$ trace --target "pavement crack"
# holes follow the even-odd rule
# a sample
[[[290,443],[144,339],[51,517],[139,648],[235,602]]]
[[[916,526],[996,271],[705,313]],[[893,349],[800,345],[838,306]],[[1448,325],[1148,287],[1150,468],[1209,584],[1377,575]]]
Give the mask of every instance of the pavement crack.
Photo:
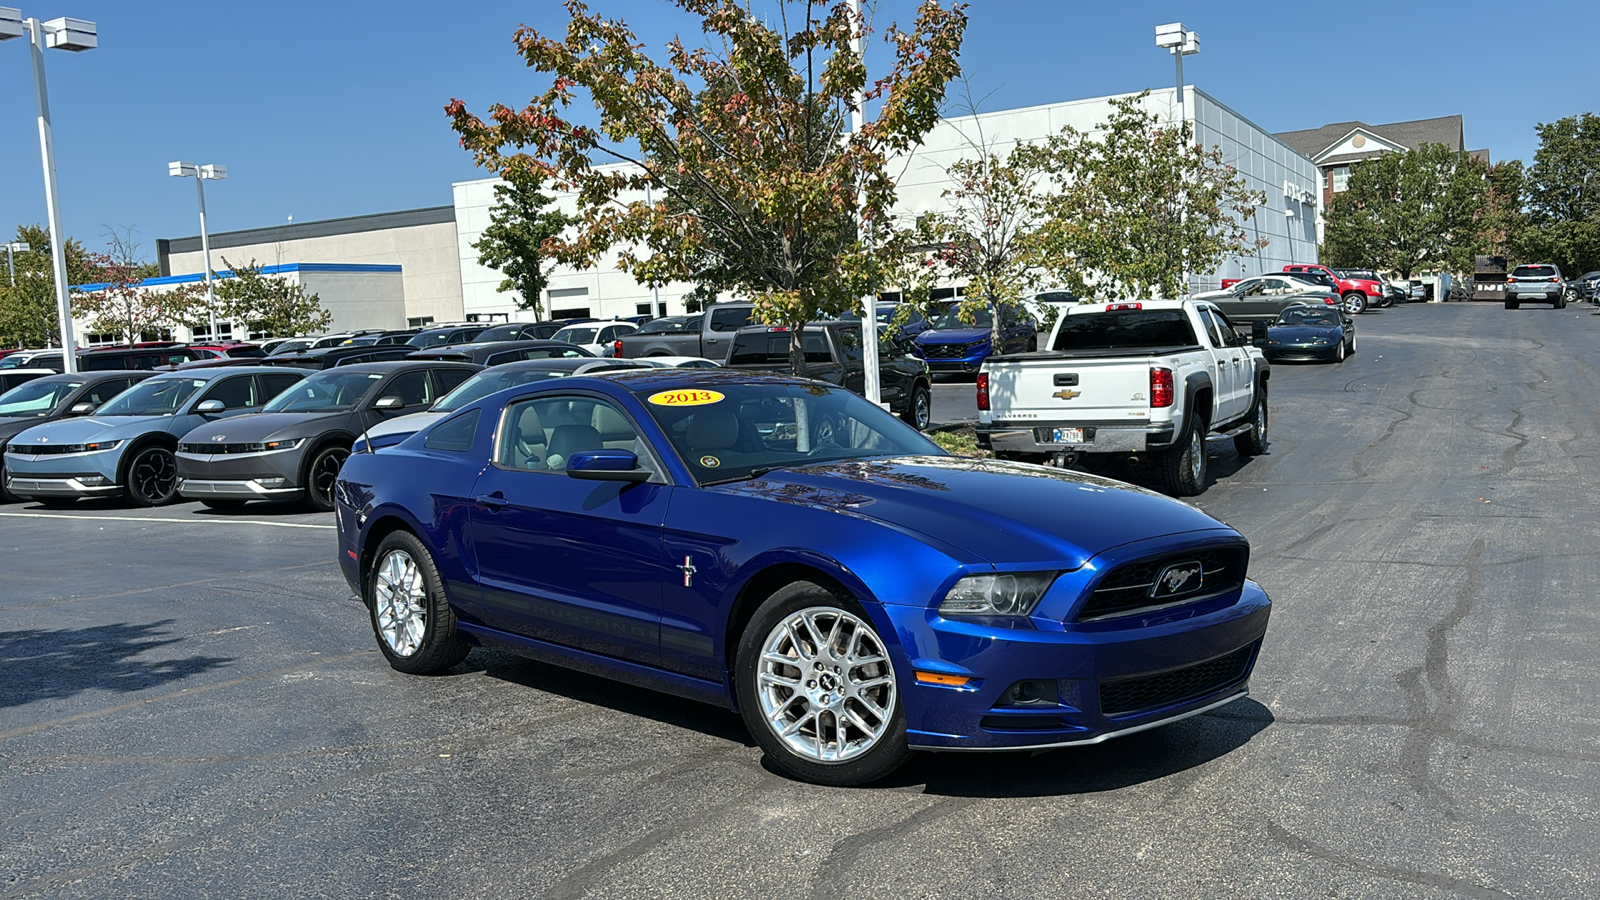
[[[1375,441],[1360,449],[1351,459],[1351,467],[1357,477],[1363,478],[1368,477],[1370,473],[1363,467],[1362,462],[1367,453],[1392,438],[1400,425],[1415,418],[1414,414],[1406,410],[1396,408],[1392,406],[1385,406],[1391,411],[1399,414],[1401,418],[1391,420],[1382,436]]]
[[[835,843],[833,850],[823,863],[813,886],[812,896],[818,900],[831,900],[846,893],[841,882],[860,860],[881,843],[902,840],[912,833],[933,822],[961,812],[977,803],[976,798],[947,798],[920,809],[905,818],[848,836]]]
[[[1466,897],[1479,898],[1508,898],[1514,895],[1501,890],[1453,876],[1426,872],[1378,862],[1367,861],[1319,847],[1293,833],[1268,818],[1266,825],[1269,836],[1275,842],[1291,850],[1347,870],[1376,875],[1405,883],[1449,890]]]

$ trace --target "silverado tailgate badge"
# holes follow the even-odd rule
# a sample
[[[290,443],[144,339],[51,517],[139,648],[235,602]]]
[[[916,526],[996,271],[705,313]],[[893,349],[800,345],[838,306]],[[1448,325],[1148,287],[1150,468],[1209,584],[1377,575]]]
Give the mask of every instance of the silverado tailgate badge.
[[[1163,569],[1149,589],[1149,596],[1153,598],[1174,598],[1194,593],[1200,590],[1203,584],[1203,566],[1197,559],[1172,564]]]
[[[1074,399],[1081,396],[1081,392],[1068,389],[1057,392],[1052,395],[1055,398],[1067,401]]]

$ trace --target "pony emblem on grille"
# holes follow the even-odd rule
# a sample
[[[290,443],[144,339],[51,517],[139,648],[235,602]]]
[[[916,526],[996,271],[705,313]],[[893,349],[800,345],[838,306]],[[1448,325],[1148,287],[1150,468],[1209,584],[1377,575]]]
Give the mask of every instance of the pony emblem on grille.
[[[1172,564],[1163,569],[1150,588],[1149,595],[1153,598],[1176,598],[1197,592],[1202,588],[1204,580],[1204,568],[1198,560],[1190,560]]]

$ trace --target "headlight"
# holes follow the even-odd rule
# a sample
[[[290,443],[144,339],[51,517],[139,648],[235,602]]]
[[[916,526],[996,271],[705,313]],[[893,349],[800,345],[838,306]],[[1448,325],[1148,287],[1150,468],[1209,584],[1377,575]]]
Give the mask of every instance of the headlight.
[[[123,442],[120,440],[105,441],[88,443],[81,445],[83,452],[99,452],[114,449]]]
[[[264,451],[272,451],[293,449],[299,446],[304,442],[305,438],[297,438],[264,442],[261,446]]]
[[[946,616],[1028,616],[1054,580],[1057,572],[1039,573],[1004,573],[967,576],[958,581],[945,596],[939,607],[940,614]]]

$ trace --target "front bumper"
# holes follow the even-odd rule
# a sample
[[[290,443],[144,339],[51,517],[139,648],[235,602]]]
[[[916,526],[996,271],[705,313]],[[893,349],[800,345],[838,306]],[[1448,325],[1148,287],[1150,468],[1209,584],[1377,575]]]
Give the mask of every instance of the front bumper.
[[[985,626],[940,618],[935,609],[892,606],[883,607],[899,634],[913,670],[968,675],[974,679],[958,689],[904,679],[903,701],[910,745],[924,749],[953,750],[1039,749],[1096,743],[1196,715],[1245,696],[1270,614],[1270,602],[1259,586],[1247,581],[1235,602],[1202,614],[1178,615],[1159,625],[1137,621],[1112,629],[1049,631]],[[1007,704],[1008,689],[1023,681],[1051,686],[1040,700],[1024,705]]]
[[[299,495],[304,489],[300,482],[299,464],[301,455],[297,448],[269,452],[209,455],[180,452],[176,454],[179,494],[194,499],[214,498],[237,499],[282,499]]]
[[[74,497],[81,498],[114,494],[123,490],[117,479],[122,447],[117,448],[88,452],[55,454],[38,456],[17,454],[8,449],[4,456],[5,483],[8,491],[20,497]]]
[[[1507,299],[1521,302],[1554,303],[1562,296],[1562,290],[1517,285],[1519,286],[1508,286],[1506,290]]]
[[[943,345],[918,345],[917,354],[933,373],[977,373],[991,354],[988,344],[984,346],[981,351],[974,350],[965,352],[962,356],[945,356],[933,355],[931,350]]]
[[[1338,343],[1325,345],[1289,345],[1269,346],[1264,350],[1264,354],[1269,361],[1313,360],[1324,361],[1337,359]]]
[[[993,423],[979,425],[976,432],[979,447],[997,452],[1045,454],[1067,451],[1096,454],[1103,453],[1139,453],[1171,446],[1176,428],[1172,422],[1085,422],[1079,421],[1018,424]],[[1083,429],[1085,440],[1079,444],[1053,441],[1055,428],[1072,427]]]

